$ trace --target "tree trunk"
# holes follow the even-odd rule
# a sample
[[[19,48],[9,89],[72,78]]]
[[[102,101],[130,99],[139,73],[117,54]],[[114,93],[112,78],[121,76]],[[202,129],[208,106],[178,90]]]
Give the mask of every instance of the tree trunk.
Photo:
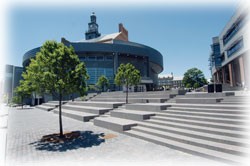
[[[126,86],[126,104],[128,104],[128,83]]]
[[[23,97],[21,97],[21,102],[22,108],[23,110]]]
[[[62,95],[60,92],[59,97],[59,119],[60,133],[60,137],[63,137],[63,132],[62,119],[62,112],[61,108],[62,104]]]

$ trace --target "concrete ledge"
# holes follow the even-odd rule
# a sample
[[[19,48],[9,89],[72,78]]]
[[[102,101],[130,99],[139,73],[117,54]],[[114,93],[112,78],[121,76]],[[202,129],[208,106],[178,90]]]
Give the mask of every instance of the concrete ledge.
[[[99,116],[100,115],[88,113],[76,111],[69,110],[63,109],[62,111],[62,115],[66,117],[67,117],[78,120],[85,122],[89,121],[89,120]],[[59,110],[57,108],[56,110],[55,108],[54,113],[59,114]]]
[[[47,102],[49,103],[44,103],[41,105],[45,106],[56,107],[60,105],[55,103],[51,103]]]
[[[126,102],[126,98],[125,97],[123,98],[112,98],[109,97],[105,98],[92,98],[91,101],[98,101],[109,102],[113,101],[111,102]],[[144,103],[146,102],[142,99],[138,98],[131,99],[133,98],[128,98],[128,102],[131,103]]]
[[[219,98],[229,96],[234,96],[235,93],[234,92],[230,92],[214,93],[206,93],[202,92],[198,93],[200,92],[197,92],[193,93],[186,93],[185,97],[196,98],[196,97],[200,98],[198,97],[205,98],[211,98],[209,97],[215,98]]]
[[[59,101],[48,101],[48,103],[55,103],[59,105]],[[62,101],[62,104],[64,104],[68,102],[69,101]]]
[[[221,98],[177,98],[176,101],[176,103],[190,103],[205,104],[215,104],[221,101],[223,99]]]
[[[191,108],[203,108],[199,110],[201,110],[205,108],[206,109],[222,109],[238,111],[239,110],[249,110],[249,106],[244,105],[240,105],[224,104],[219,103],[213,104],[202,104],[198,103],[200,104],[194,103],[172,103],[172,107],[170,109],[174,107]]]
[[[141,121],[145,120],[150,118],[150,116],[154,116],[156,114],[154,113],[147,112],[143,111],[141,111],[135,110],[137,111],[129,110],[120,110],[118,111],[112,111],[111,114],[112,117],[116,117],[126,119]]]
[[[63,105],[62,108],[64,109],[77,111],[90,113],[97,114],[103,114],[111,110],[110,108],[95,107],[85,106],[78,106],[72,105],[66,104],[68,105]]]
[[[135,122],[130,120],[120,119],[122,118],[108,117],[98,117],[94,119],[94,125],[109,129],[115,131],[120,132],[128,130],[132,129],[130,128],[137,125],[137,123]]]
[[[47,111],[50,111],[54,109],[55,107],[48,106],[42,105],[38,105],[40,106],[36,106],[36,108]]]
[[[141,98],[132,98],[132,97],[130,98],[129,96],[128,101],[130,103],[163,103],[169,99],[170,98],[146,98],[143,96],[139,97]],[[125,96],[124,98],[116,98],[104,97],[106,98],[102,97],[104,98],[95,98],[91,99],[91,101],[96,102],[100,101],[101,102],[125,102],[126,100]]]
[[[100,102],[102,101],[98,102],[96,101],[92,101],[84,102],[76,101],[74,102],[70,102],[67,104],[72,105],[86,106],[101,107],[109,108],[111,109],[116,108],[126,103],[122,102]]]
[[[169,107],[172,105],[165,103],[147,103],[143,104],[141,103],[137,103],[135,104],[128,104],[124,107],[126,107],[126,109],[130,110],[134,110],[149,111],[153,111],[151,112],[157,111],[166,110],[168,106]]]

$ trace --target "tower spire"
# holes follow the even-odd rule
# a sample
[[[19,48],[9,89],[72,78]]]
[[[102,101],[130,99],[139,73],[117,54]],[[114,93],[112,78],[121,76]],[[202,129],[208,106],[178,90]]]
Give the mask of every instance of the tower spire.
[[[91,16],[90,17],[90,22],[88,24],[88,30],[85,34],[85,39],[87,40],[99,37],[101,35],[98,31],[98,24],[96,22],[96,17],[95,12],[92,12]]]

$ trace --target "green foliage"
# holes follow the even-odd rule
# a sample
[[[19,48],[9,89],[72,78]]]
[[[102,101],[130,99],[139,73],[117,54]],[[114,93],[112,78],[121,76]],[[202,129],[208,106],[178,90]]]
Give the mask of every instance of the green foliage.
[[[186,88],[191,88],[191,84],[189,82],[186,86]]]
[[[130,86],[139,84],[141,78],[140,73],[140,71],[135,68],[132,64],[128,63],[125,65],[126,64],[121,64],[118,69],[117,73],[115,77],[115,84],[120,86],[121,85],[127,86],[126,87],[126,103],[128,103],[128,87]]]
[[[116,86],[117,85],[124,85],[129,86],[136,85],[140,82],[140,78],[141,79],[139,70],[136,69],[132,64],[128,63],[125,65],[126,64],[121,64],[118,69],[115,79]]]
[[[11,102],[15,104],[21,104],[22,102],[22,100],[20,96],[14,96],[13,95],[12,100]]]
[[[108,89],[109,83],[109,81],[106,76],[103,75],[98,78],[98,82],[96,84],[102,91],[103,93],[107,87]]]
[[[78,56],[76,55],[73,46],[68,47],[61,43],[57,43],[56,41],[46,41],[40,49],[35,58],[31,60],[30,65],[26,68],[26,72],[23,74],[24,80],[28,80],[31,84],[31,86],[35,91],[40,92],[46,92],[58,97],[59,101],[59,113],[60,133],[61,137],[63,134],[61,120],[61,103],[63,95],[68,95],[73,93],[78,92],[82,95],[84,95],[86,88],[86,81],[89,77],[86,70],[85,64],[79,60]]]
[[[14,92],[15,92],[15,94],[13,102],[17,103],[15,104],[19,104],[21,103],[22,105],[22,109],[23,107],[23,100],[28,97],[30,97],[31,94],[34,89],[31,85],[31,82],[28,80],[20,80],[18,88],[17,86]]]
[[[88,90],[91,91],[99,91],[98,87],[95,85],[90,85],[92,84],[88,85]]]
[[[199,83],[195,83],[194,86],[195,89],[199,88],[199,86],[200,88]]]
[[[183,81],[183,85],[184,83],[185,87],[190,88],[195,88],[195,87],[197,88],[202,86],[206,84],[207,84],[207,80],[206,80],[202,71],[196,68],[192,68],[188,70],[187,71],[184,75]]]
[[[30,80],[32,84],[37,91],[43,92],[45,91],[52,94],[60,94],[64,95],[69,94],[76,92],[83,94],[86,89],[86,81],[88,78],[87,72],[84,63],[81,62],[78,57],[75,53],[72,46],[68,47],[61,43],[57,43],[56,41],[46,41],[37,54],[35,59],[32,59],[30,65],[26,69],[26,73],[23,74],[24,78]]]

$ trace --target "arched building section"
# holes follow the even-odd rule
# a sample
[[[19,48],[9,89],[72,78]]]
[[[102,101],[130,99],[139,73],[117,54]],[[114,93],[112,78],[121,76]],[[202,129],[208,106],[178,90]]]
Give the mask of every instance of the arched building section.
[[[73,46],[77,55],[78,55],[80,60],[84,62],[87,68],[88,74],[90,75],[90,79],[88,80],[88,84],[96,84],[97,80],[101,75],[105,75],[109,79],[111,86],[110,88],[113,90],[117,89],[114,84],[114,79],[117,69],[121,63],[130,63],[134,65],[140,72],[142,77],[140,85],[145,85],[147,90],[151,90],[157,86],[158,76],[163,70],[163,58],[160,52],[148,46],[128,41],[128,31],[124,28],[122,24],[119,24],[119,32],[111,34],[105,35],[101,35],[98,31],[98,25],[96,22],[96,16],[92,13],[88,31],[85,34],[85,39],[78,41],[70,41],[64,38],[60,39],[62,43],[68,46]],[[25,67],[29,64],[30,58],[35,57],[36,53],[40,50],[40,47],[31,50],[26,53],[23,58],[23,66]]]

